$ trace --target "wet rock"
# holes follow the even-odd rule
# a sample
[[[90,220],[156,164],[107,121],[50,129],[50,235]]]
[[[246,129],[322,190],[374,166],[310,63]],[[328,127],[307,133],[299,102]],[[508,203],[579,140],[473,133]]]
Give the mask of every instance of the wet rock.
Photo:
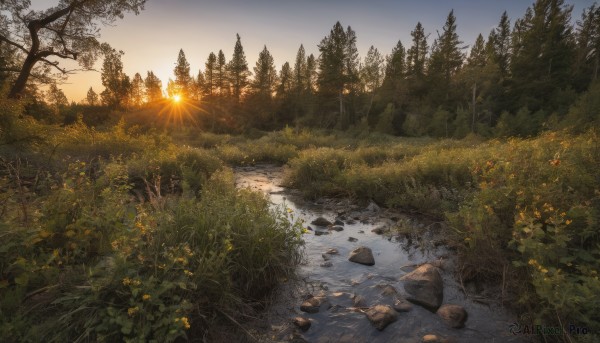
[[[307,226],[306,229],[310,231],[314,231],[312,227],[311,226]]]
[[[329,228],[329,230],[337,231],[338,232],[343,231],[344,229],[343,227],[338,225],[334,225]]]
[[[331,257],[329,256],[331,255],[323,254],[322,253],[322,258],[326,261],[330,260]]]
[[[442,259],[436,260],[435,260],[429,263],[432,265],[437,268],[439,268],[443,270],[447,270],[446,269],[448,265],[448,264],[447,260]]]
[[[376,234],[381,235],[389,231],[388,227],[384,225],[373,229],[370,231]]]
[[[397,293],[397,291],[393,286],[389,285],[384,285],[382,290],[381,295],[386,296],[396,295]]]
[[[366,299],[363,296],[359,295],[354,295],[353,300],[353,306],[356,307],[367,307]]]
[[[345,223],[348,225],[351,225],[356,223],[357,222],[353,219],[349,219],[348,221],[347,219]]]
[[[428,334],[428,335],[423,336],[421,342],[424,343],[445,343],[448,341],[436,335],[432,334]]]
[[[318,231],[314,231],[316,236],[327,235],[331,234],[327,231],[320,231],[316,230]]]
[[[333,224],[336,225],[340,226],[344,226],[344,222],[340,219],[336,219]]]
[[[321,226],[326,227],[330,225],[332,225],[332,223],[328,220],[322,217],[319,217],[317,218],[310,223],[317,226]]]
[[[364,234],[364,230],[359,230],[358,233],[363,234]]]
[[[334,248],[331,248],[329,249],[324,253],[330,255],[335,255],[339,254],[339,251],[338,250]]]
[[[447,325],[453,328],[460,328],[464,327],[465,321],[467,320],[468,316],[467,312],[462,306],[458,305],[449,304],[445,304],[438,309],[437,313],[444,321]]]
[[[404,281],[404,288],[408,295],[407,299],[412,302],[420,305],[432,311],[436,311],[441,305],[443,298],[443,281],[441,276],[436,268],[429,264],[424,264],[408,274],[402,277],[400,280]]]
[[[371,266],[375,264],[375,262],[372,251],[371,249],[367,247],[362,246],[357,248],[350,253],[349,261],[365,265]]]
[[[318,296],[316,297],[312,297],[307,299],[301,304],[300,309],[301,311],[309,313],[318,313],[322,307],[327,308],[327,309],[331,307],[326,297],[322,296]]]
[[[412,304],[405,300],[406,299],[397,298],[394,303],[393,306],[394,309],[399,312],[408,312],[412,310]]]
[[[389,305],[377,305],[368,309],[366,312],[367,317],[374,327],[375,326],[380,332],[388,325],[396,321],[398,316],[397,312],[392,309]]]
[[[326,268],[332,267],[333,265],[334,264],[330,261],[326,261],[328,262],[321,263],[320,266]]]
[[[311,321],[307,318],[299,316],[293,319],[293,324],[303,331],[307,331],[310,327],[311,325]]]
[[[349,237],[348,240],[348,241],[353,242],[357,242],[358,240],[358,239],[353,237]]]

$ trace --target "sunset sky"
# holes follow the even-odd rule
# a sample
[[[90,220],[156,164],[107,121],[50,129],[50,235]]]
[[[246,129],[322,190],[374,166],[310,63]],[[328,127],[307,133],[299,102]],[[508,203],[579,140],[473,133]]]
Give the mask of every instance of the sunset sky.
[[[232,56],[236,33],[240,34],[250,71],[265,44],[274,57],[277,69],[288,60],[292,65],[299,46],[303,44],[308,54],[313,53],[318,58],[317,45],[338,20],[346,28],[349,24],[357,34],[357,45],[362,59],[371,44],[385,54],[389,54],[399,38],[407,48],[411,45],[410,34],[418,21],[422,23],[431,43],[437,35],[436,30],[441,31],[450,10],[454,9],[457,20],[457,30],[465,46],[472,44],[478,34],[482,33],[486,39],[490,30],[496,26],[503,11],[507,10],[512,25],[515,19],[521,17],[533,1],[519,0],[488,1],[474,0],[449,1],[435,0],[372,0],[368,1],[348,0],[230,0],[208,1],[180,0],[149,0],[144,11],[139,16],[129,15],[112,27],[103,27],[101,40],[110,43],[115,49],[125,51],[123,59],[125,72],[131,77],[138,71],[145,78],[147,70],[153,70],[166,87],[168,79],[173,77],[173,69],[180,49],[184,50],[194,76],[202,69],[210,52],[217,52],[222,49],[228,61]],[[81,101],[91,85],[98,94],[103,90],[100,80],[101,60],[97,65],[98,72],[85,72],[72,76],[61,87],[71,101]],[[567,0],[566,3],[574,5],[573,20],[578,20],[583,9],[593,4],[594,0]],[[34,0],[33,5],[39,8],[56,1]]]

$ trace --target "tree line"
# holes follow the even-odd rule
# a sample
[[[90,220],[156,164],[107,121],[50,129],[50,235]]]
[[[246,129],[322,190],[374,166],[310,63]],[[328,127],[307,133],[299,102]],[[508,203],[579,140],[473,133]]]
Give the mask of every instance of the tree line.
[[[301,44],[292,63],[286,62],[277,71],[273,57],[265,45],[254,66],[250,71],[239,34],[236,40],[233,54],[228,61],[222,50],[209,54],[202,70],[193,76],[183,50],[179,51],[173,79],[169,79],[163,95],[163,83],[149,70],[144,78],[137,72],[131,80],[123,71],[122,53],[105,46],[102,70],[102,83],[105,89],[99,94],[90,88],[86,101],[91,105],[103,104],[112,108],[133,109],[161,101],[166,96],[178,95],[202,109],[199,115],[206,128],[217,130],[273,129],[290,126],[348,129],[369,129],[394,134],[413,136],[463,137],[472,132],[483,135],[531,135],[558,125],[574,102],[598,77],[600,45],[600,8],[595,4],[583,11],[581,18],[573,24],[571,18],[573,7],[560,0],[538,0],[528,8],[523,16],[512,22],[505,11],[501,16],[498,25],[485,37],[481,33],[469,47],[459,38],[454,10],[449,12],[443,28],[432,37],[419,21],[410,34],[411,42],[398,41],[389,55],[385,56],[372,45],[363,59],[356,48],[357,34],[350,26],[345,27],[338,21],[318,45],[319,56],[307,55]],[[55,87],[49,93],[61,91]],[[60,95],[52,98],[64,100]]]

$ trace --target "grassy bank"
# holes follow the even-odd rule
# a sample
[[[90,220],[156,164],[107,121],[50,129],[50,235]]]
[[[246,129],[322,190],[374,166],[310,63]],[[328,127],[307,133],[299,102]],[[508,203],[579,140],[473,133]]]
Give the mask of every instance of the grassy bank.
[[[504,298],[520,311],[529,313],[534,322],[556,325],[571,323],[598,331],[600,323],[594,314],[600,306],[596,295],[600,290],[599,272],[600,250],[598,231],[600,215],[600,145],[596,131],[576,135],[565,132],[550,132],[535,138],[480,142],[473,140],[426,142],[397,141],[338,149],[314,147],[303,150],[290,161],[286,181],[288,185],[302,190],[310,197],[341,195],[374,200],[387,206],[438,217],[448,222],[450,242],[459,250],[461,262],[460,272],[463,280],[488,280],[502,285]]]
[[[271,210],[263,194],[234,189],[233,175],[214,151],[176,146],[164,135],[142,134],[128,129],[121,123],[108,131],[99,132],[80,123],[65,128],[41,126],[34,121],[19,118],[19,103],[3,103],[3,122],[11,129],[0,131],[0,210],[0,336],[7,341],[32,342],[46,341],[65,342],[89,341],[114,342],[174,341],[178,339],[200,339],[210,334],[209,328],[216,322],[230,322],[262,303],[271,290],[292,272],[299,261],[300,226],[289,221],[283,209]]]

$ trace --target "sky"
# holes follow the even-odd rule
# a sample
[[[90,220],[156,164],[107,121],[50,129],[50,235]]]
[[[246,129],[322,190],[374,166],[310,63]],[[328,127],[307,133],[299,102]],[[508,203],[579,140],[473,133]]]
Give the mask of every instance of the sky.
[[[231,58],[237,33],[240,37],[251,72],[259,53],[265,44],[273,56],[278,71],[286,61],[293,65],[300,44],[304,45],[307,55],[312,53],[318,58],[318,45],[338,20],[344,27],[351,26],[356,33],[359,53],[362,59],[372,44],[383,54],[389,54],[399,39],[407,49],[411,44],[410,33],[418,22],[422,23],[431,43],[442,29],[449,11],[453,10],[457,20],[457,31],[465,46],[471,45],[480,32],[486,38],[491,29],[496,27],[503,12],[507,11],[512,24],[525,13],[526,8],[532,5],[533,0],[504,0],[500,1],[472,0],[308,0],[148,0],[145,9],[137,16],[130,14],[110,27],[103,27],[100,40],[111,44],[115,49],[124,51],[123,61],[125,73],[131,77],[138,71],[144,78],[150,69],[161,79],[164,87],[173,73],[179,50],[184,49],[193,77],[202,69],[210,52],[217,52],[222,49],[227,59]],[[79,102],[85,98],[88,89],[92,87],[99,94],[103,89],[100,79],[101,59],[95,72],[80,72],[69,77],[68,81],[60,86],[70,100]],[[593,4],[595,0],[565,0],[565,4],[574,5],[573,20],[578,20],[583,10]],[[55,5],[57,0],[33,0],[34,6]]]

